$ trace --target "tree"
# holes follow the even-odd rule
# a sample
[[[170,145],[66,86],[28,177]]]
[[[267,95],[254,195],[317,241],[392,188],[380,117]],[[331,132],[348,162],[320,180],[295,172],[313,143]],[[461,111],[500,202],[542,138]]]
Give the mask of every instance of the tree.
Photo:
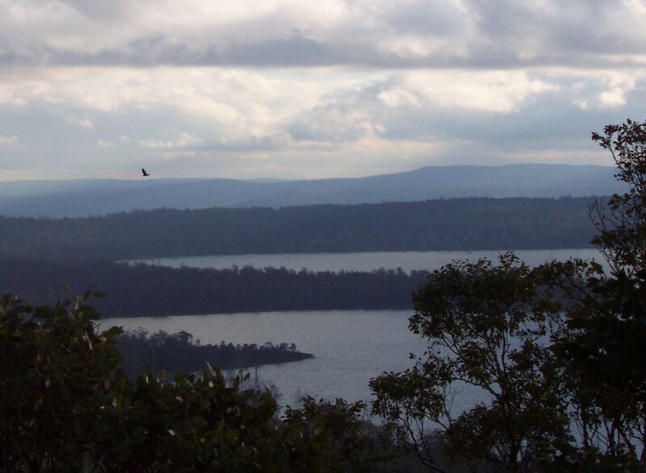
[[[324,400],[317,401],[306,395],[300,408],[287,407],[283,419],[286,446],[292,453],[295,471],[309,472],[316,471],[333,473],[338,472],[368,473],[373,471],[376,465],[386,463],[396,457],[388,439],[384,439],[376,427],[360,419],[364,409],[364,402],[349,403],[341,398],[332,402]]]
[[[574,382],[572,392],[577,402],[577,418],[582,419],[583,447],[580,453],[586,463],[598,465],[610,471],[646,471],[646,358],[643,353],[646,340],[646,124],[628,120],[622,124],[606,126],[602,134],[593,133],[592,138],[603,148],[609,150],[617,166],[616,178],[628,185],[627,193],[612,195],[605,206],[600,203],[594,208],[593,220],[600,233],[592,241],[604,255],[610,268],[609,274],[604,274],[600,267],[595,267],[593,275],[576,284],[570,283],[570,305],[567,312],[566,328],[555,341],[554,350],[568,375]]]
[[[606,258],[610,271],[607,275],[598,263],[573,260],[564,263],[552,262],[530,270],[512,255],[503,255],[497,267],[485,259],[475,263],[457,262],[433,273],[424,287],[414,294],[415,313],[410,319],[410,329],[428,339],[428,347],[412,368],[400,373],[385,373],[370,382],[376,397],[372,411],[385,417],[387,424],[433,471],[444,471],[462,461],[475,471],[488,469],[513,472],[558,471],[639,472],[646,471],[646,357],[642,354],[646,336],[646,124],[628,120],[620,125],[608,125],[602,133],[591,136],[605,149],[609,150],[617,166],[616,178],[628,185],[628,192],[597,203],[590,214],[599,233],[592,241]],[[469,386],[487,394],[489,400],[457,410],[450,408],[455,387]],[[438,443],[452,464],[442,464],[438,458]]]
[[[288,409],[281,418],[275,396],[266,388],[249,387],[248,376],[239,375],[228,381],[219,370],[206,367],[199,374],[186,374],[179,370],[171,379],[162,372],[148,372],[131,381],[124,373],[114,339],[122,330],[113,327],[103,332],[97,327],[98,314],[88,302],[86,296],[57,302],[52,306],[33,307],[10,294],[0,299],[0,471],[25,472],[192,472],[197,471],[292,472],[365,471],[381,457],[382,444],[377,444],[372,433],[361,419],[362,404],[318,402],[307,399],[301,409]],[[187,342],[190,336],[182,332],[178,337]]]
[[[13,296],[4,296],[0,301],[0,370],[0,468],[4,471],[82,471],[83,465],[98,453],[91,448],[93,440],[101,437],[104,426],[108,421],[106,408],[112,405],[118,392],[124,388],[126,380],[119,368],[120,357],[111,340],[121,331],[115,328],[97,334],[95,325],[98,315],[84,298],[57,302],[53,307],[32,307]]]
[[[385,373],[370,382],[376,397],[372,411],[385,418],[388,424],[408,446],[415,450],[424,464],[434,471],[443,471],[436,446],[438,439],[443,443],[444,454],[455,463],[464,463],[475,469],[490,466],[496,471],[535,471],[539,464],[553,459],[567,451],[570,435],[561,384],[554,366],[554,357],[545,344],[554,329],[560,306],[541,296],[542,274],[531,270],[511,254],[504,254],[496,267],[485,258],[476,262],[456,262],[434,272],[425,286],[414,294],[415,313],[410,319],[410,329],[428,340],[428,347],[422,356],[415,358],[415,366],[400,373]],[[483,393],[489,400],[456,409],[453,404],[458,390]]]
[[[603,148],[609,151],[617,167],[616,178],[628,185],[628,191],[621,195],[615,194],[609,200],[605,209],[600,203],[595,207],[596,213],[593,219],[599,233],[592,241],[604,254],[612,269],[613,276],[618,277],[622,272],[631,277],[641,278],[646,267],[646,121],[641,123],[628,120],[622,124],[605,126],[603,134],[593,133],[591,138]]]

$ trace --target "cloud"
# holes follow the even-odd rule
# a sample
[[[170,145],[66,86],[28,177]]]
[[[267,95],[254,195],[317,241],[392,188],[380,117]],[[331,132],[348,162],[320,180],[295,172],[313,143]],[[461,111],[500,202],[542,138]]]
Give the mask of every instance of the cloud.
[[[561,122],[574,116],[579,120],[605,113],[610,105],[619,111],[626,102],[626,94],[638,89],[638,84],[646,79],[644,71],[607,72],[599,71],[592,74],[559,70],[510,71],[506,70],[492,71],[428,70],[397,72],[383,78],[324,97],[321,103],[294,116],[287,129],[295,141],[346,141],[372,135],[394,139],[444,140],[448,137],[459,139],[475,138],[487,141],[501,140],[529,145],[535,135],[543,141],[549,138],[542,132],[549,124]],[[623,101],[608,102],[617,94]],[[551,136],[560,137],[563,133],[556,129]],[[569,126],[558,125],[564,130],[572,131]],[[519,129],[519,124],[527,123],[525,130]]]
[[[307,67],[331,65],[367,66],[381,68],[438,67],[516,67],[536,65],[636,66],[643,63],[642,53],[646,48],[646,10],[642,2],[631,0],[612,2],[586,0],[526,2],[511,0],[467,0],[439,2],[404,0],[400,2],[328,0],[314,3],[303,0],[241,0],[236,2],[214,3],[192,0],[154,2],[150,0],[110,2],[109,8],[99,1],[23,1],[1,0],[0,8],[0,61],[9,64],[141,65],[282,66],[286,65]]]
[[[77,123],[80,127],[85,128],[92,129],[94,128],[94,124],[93,123],[90,119],[86,118],[82,118],[77,121]]]
[[[175,137],[168,140],[138,140],[139,145],[145,148],[159,149],[160,148],[186,148],[203,142],[203,139],[191,133],[185,132],[179,132]]]
[[[105,172],[151,165],[163,159],[163,167],[156,164],[156,175],[188,176],[197,169],[200,175],[219,172],[231,177],[262,176],[271,171],[277,177],[303,177],[370,174],[400,170],[435,163],[489,163],[519,160],[551,160],[604,162],[589,138],[590,131],[601,129],[604,124],[640,114],[646,105],[643,92],[646,79],[644,70],[588,71],[559,68],[535,68],[531,70],[464,70],[460,69],[373,71],[327,68],[246,70],[234,68],[55,68],[0,72],[0,128],[6,136],[30,136],[7,160],[20,160],[45,170],[63,168],[96,170],[99,158]],[[95,133],[89,134],[78,122],[92,123]]]
[[[312,177],[390,172],[435,163],[488,163],[535,160],[603,163],[603,156],[589,140],[589,132],[631,116],[638,120],[646,107],[646,6],[639,0],[589,0],[520,2],[515,0],[402,0],[398,2],[367,0],[239,0],[235,2],[205,2],[201,0],[20,0],[0,0],[0,168],[32,168],[44,175],[128,175],[142,166],[155,165],[155,176],[224,175],[234,177]]]
[[[13,135],[0,135],[0,146],[7,147],[17,146],[19,144],[19,140],[17,136]]]
[[[385,104],[398,105],[398,101],[405,97],[404,104],[413,105],[436,104],[441,107],[453,107],[502,113],[516,110],[527,98],[558,88],[557,85],[536,77],[525,71],[482,71],[476,72],[455,70],[436,72],[416,72],[404,74],[394,89],[386,90],[380,94],[380,98]]]
[[[25,107],[41,104],[49,109],[76,110],[70,115],[83,111],[85,124],[92,124],[100,131],[102,117],[125,115],[135,117],[146,116],[145,120],[150,121],[152,117],[165,116],[156,126],[164,128],[164,123],[174,119],[178,124],[172,131],[182,128],[181,122],[198,122],[203,129],[202,135],[230,141],[243,140],[250,136],[259,139],[281,133],[282,124],[295,114],[320,104],[325,94],[333,94],[357,83],[357,79],[346,79],[341,76],[334,81],[320,81],[320,72],[286,77],[280,74],[268,74],[240,69],[184,68],[129,69],[125,68],[50,68],[46,70],[0,72],[0,106]],[[155,141],[166,142],[167,137],[143,141]],[[140,122],[137,127],[148,126]]]

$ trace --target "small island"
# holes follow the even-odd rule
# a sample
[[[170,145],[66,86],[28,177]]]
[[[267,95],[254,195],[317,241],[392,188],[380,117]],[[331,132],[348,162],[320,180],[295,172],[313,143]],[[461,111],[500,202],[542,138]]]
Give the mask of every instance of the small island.
[[[202,343],[185,330],[170,335],[162,330],[151,335],[144,329],[125,332],[117,337],[116,344],[122,356],[124,369],[128,376],[133,377],[143,373],[148,367],[155,371],[161,370],[172,372],[182,370],[186,372],[200,371],[207,363],[214,368],[225,370],[250,368],[266,364],[274,364],[298,361],[315,357],[311,354],[297,351],[295,344],[282,343],[276,344],[269,342],[259,346],[255,344],[237,344],[222,342],[218,345]]]

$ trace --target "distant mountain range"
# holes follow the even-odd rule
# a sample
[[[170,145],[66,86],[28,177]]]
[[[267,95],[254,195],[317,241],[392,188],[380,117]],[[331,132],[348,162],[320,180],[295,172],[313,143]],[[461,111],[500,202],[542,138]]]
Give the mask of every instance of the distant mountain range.
[[[163,179],[115,180],[23,181],[0,182],[0,215],[15,216],[71,217],[97,215],[127,211],[162,208],[191,209],[214,207],[280,207],[322,204],[349,204],[418,201],[442,198],[467,197],[578,197],[610,194],[624,191],[625,187],[616,181],[613,167],[585,165],[518,164],[501,166],[462,166],[426,167],[403,173],[356,178],[281,181],[263,180],[250,181],[227,179]]]

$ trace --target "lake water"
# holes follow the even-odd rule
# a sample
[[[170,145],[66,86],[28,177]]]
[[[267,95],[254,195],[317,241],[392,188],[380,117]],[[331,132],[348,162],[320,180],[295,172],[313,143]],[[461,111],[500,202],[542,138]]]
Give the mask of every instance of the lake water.
[[[388,252],[342,253],[240,255],[226,255],[162,258],[131,260],[131,263],[141,263],[172,267],[190,267],[224,269],[236,266],[240,267],[249,266],[257,268],[270,267],[282,267],[295,270],[307,269],[313,271],[369,271],[381,268],[390,269],[400,268],[405,271],[436,269],[452,261],[466,259],[473,260],[484,257],[495,259],[503,252],[500,251],[430,251],[426,252]],[[562,249],[558,250],[519,250],[514,252],[531,267],[549,260],[563,260],[573,257],[602,261],[600,253],[594,249]]]
[[[408,319],[412,312],[386,310],[382,311],[303,311],[225,314],[190,316],[119,318],[105,319],[104,326],[119,325],[127,329],[144,328],[150,332],[161,330],[171,333],[184,330],[192,334],[203,343],[219,343],[223,340],[229,342],[236,343],[294,342],[300,351],[314,354],[315,358],[302,361],[275,365],[265,365],[258,368],[257,373],[261,382],[275,384],[282,395],[280,403],[295,405],[300,397],[308,393],[314,397],[334,399],[338,396],[351,401],[370,399],[369,379],[387,370],[401,370],[410,366],[409,353],[413,352],[421,354],[425,348],[424,340],[408,331]]]
[[[421,354],[425,347],[424,341],[408,331],[408,321],[411,311],[306,311],[177,316],[157,318],[126,318],[110,319],[106,324],[120,325],[127,329],[144,328],[150,332],[161,330],[171,333],[186,330],[204,343],[219,343],[223,341],[237,343],[295,343],[299,350],[314,354],[314,359],[279,365],[266,365],[258,368],[257,374],[261,383],[274,383],[282,395],[280,403],[295,405],[304,394],[331,399],[339,397],[352,401],[370,399],[369,380],[384,371],[400,371],[412,365],[408,357],[411,352]],[[258,268],[270,266],[299,270],[303,268],[314,271],[369,270],[381,268],[401,268],[406,271],[435,269],[453,260],[459,259],[496,258],[500,251],[474,251],[470,252],[420,252],[256,255],[214,256],[141,260],[146,263],[176,267],[184,266],[218,268],[252,266]],[[517,251],[518,256],[532,266],[548,260],[564,260],[570,257],[601,260],[600,254],[594,249],[576,249],[572,250],[551,250]],[[477,393],[466,391],[456,394],[455,408],[467,407],[479,398]]]

